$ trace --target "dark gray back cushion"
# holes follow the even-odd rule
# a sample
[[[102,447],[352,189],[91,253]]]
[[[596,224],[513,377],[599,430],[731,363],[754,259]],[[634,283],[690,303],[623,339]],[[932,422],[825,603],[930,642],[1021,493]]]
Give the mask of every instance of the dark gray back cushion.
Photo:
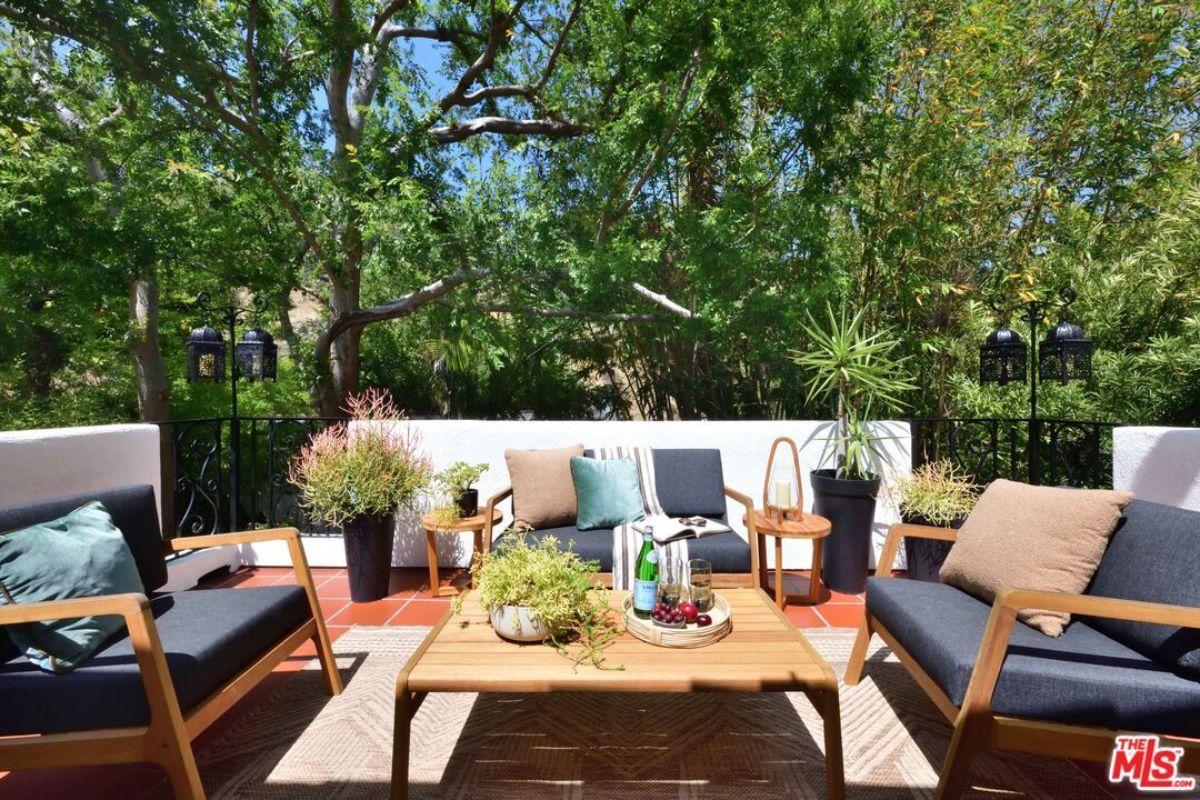
[[[686,516],[695,515],[724,520],[726,513],[726,504],[723,492],[724,484],[720,449],[662,449],[654,448],[653,453],[658,498],[667,516]],[[588,448],[584,453],[585,457],[594,457],[594,451]]]
[[[1125,510],[1123,520],[1114,534],[1088,591],[1090,595],[1200,607],[1200,580],[1196,575],[1200,562],[1200,513],[1150,502],[1135,500]],[[1200,630],[1089,617],[1088,624],[1131,648],[1192,678],[1200,679]]]
[[[724,483],[720,451],[716,449],[657,449],[653,450],[658,497],[665,513],[670,516],[697,515],[711,518],[724,519],[726,511],[726,502],[723,493]]]
[[[159,524],[159,515],[153,487],[149,485],[135,485],[53,499],[0,510],[0,532],[8,532],[59,518],[90,501],[97,500],[102,503],[123,535],[133,554],[141,580],[148,593],[165,585],[168,576]]]

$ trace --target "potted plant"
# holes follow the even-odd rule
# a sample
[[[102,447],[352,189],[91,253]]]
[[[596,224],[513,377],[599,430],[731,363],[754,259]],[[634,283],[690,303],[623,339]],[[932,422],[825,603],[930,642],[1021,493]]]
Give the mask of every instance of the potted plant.
[[[946,459],[922,464],[889,490],[899,506],[902,522],[958,529],[962,525],[978,499],[979,487],[962,474]],[[940,569],[953,543],[936,540],[908,538],[904,541],[908,575],[910,579],[938,581]]]
[[[432,477],[430,462],[423,452],[419,433],[406,423],[407,417],[396,407],[387,391],[371,390],[347,400],[347,421],[334,424],[315,434],[290,466],[289,479],[300,490],[301,504],[320,520],[342,529],[352,601],[368,602],[388,595],[395,514],[400,507],[412,508]]]
[[[474,516],[478,511],[478,490],[472,486],[488,468],[488,463],[469,464],[463,461],[459,461],[437,474],[436,480],[451,497],[458,510],[458,516],[464,518]]]
[[[598,667],[609,668],[604,662],[603,651],[622,630],[616,614],[609,606],[606,591],[595,583],[600,565],[594,561],[585,561],[571,549],[561,550],[555,537],[545,537],[533,544],[524,537],[517,537],[494,551],[478,553],[471,567],[481,606],[489,611],[491,627],[502,638],[519,642],[547,642],[578,664],[588,662]],[[462,602],[460,597],[455,599],[456,614]]]
[[[855,593],[863,592],[869,567],[873,519],[881,477],[872,471],[873,462],[879,458],[878,439],[867,424],[873,400],[898,405],[900,393],[916,387],[902,378],[901,369],[905,359],[893,357],[900,342],[885,337],[885,332],[865,333],[866,307],[851,316],[844,308],[839,316],[827,305],[828,326],[822,328],[810,317],[804,328],[813,343],[809,351],[793,353],[796,363],[814,374],[808,400],[830,395],[835,403],[835,424],[827,452],[832,456],[834,467],[811,471],[810,477],[814,495],[813,512],[829,519],[833,529],[823,551],[823,569],[827,585],[838,592]]]

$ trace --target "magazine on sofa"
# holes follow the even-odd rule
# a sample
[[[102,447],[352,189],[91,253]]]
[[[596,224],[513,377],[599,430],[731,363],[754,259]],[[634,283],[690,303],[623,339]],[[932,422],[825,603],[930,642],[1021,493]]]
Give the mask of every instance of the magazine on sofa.
[[[730,532],[732,529],[723,523],[716,520],[693,516],[689,517],[671,517],[664,515],[653,515],[632,524],[633,529],[643,534],[647,526],[653,526],[653,540],[660,545],[684,539],[699,538],[710,535]]]

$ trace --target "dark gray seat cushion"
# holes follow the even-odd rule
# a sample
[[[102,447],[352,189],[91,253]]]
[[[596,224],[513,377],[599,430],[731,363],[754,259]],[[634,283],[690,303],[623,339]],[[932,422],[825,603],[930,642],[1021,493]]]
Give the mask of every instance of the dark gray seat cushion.
[[[1074,621],[1061,638],[1051,638],[1017,621],[993,699],[993,711],[1000,714],[1140,731],[1200,737],[1200,683],[1175,675],[1170,669],[1102,633],[1084,622]],[[867,608],[915,659],[956,705],[962,704],[991,606],[942,583],[871,577],[867,589]]]
[[[1087,593],[1091,595],[1200,607],[1200,581],[1197,577],[1197,568],[1200,563],[1200,513],[1156,503],[1135,500],[1125,509],[1123,521],[1115,533]],[[1088,624],[1146,656],[1175,667],[1180,674],[1200,681],[1200,630],[1179,627],[1090,617]]]
[[[731,532],[689,541],[689,557],[711,561],[715,573],[750,573],[750,552],[746,542],[735,533]],[[612,552],[613,537],[611,530],[580,531],[573,526],[528,532],[524,535],[536,542],[549,535],[558,538],[560,548],[564,549],[573,541],[573,549],[585,559],[599,561],[601,572],[611,572],[613,563]],[[504,542],[522,534],[508,530],[497,538],[495,546],[502,546]]]
[[[185,713],[307,620],[310,611],[304,590],[298,586],[272,586],[255,588],[199,590],[158,595],[151,600],[156,623],[180,705]],[[21,657],[0,666],[0,735],[58,732],[145,725],[150,717],[142,683],[129,638],[123,634],[101,647],[84,665],[70,673],[58,675],[43,672]]]

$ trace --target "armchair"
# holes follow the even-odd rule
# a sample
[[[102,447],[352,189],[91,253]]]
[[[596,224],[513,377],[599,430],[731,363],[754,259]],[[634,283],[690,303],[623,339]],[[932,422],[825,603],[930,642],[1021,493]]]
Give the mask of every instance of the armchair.
[[[1171,744],[1184,749],[1182,771],[1200,773],[1200,680],[1186,675],[1147,644],[1146,627],[1112,627],[1106,620],[1158,625],[1177,641],[1200,643],[1200,607],[1160,601],[1180,590],[1169,576],[1141,575],[1127,560],[1168,546],[1168,556],[1189,565],[1200,551],[1200,514],[1134,500],[1102,563],[1090,592],[1102,587],[1113,596],[1063,594],[1022,589],[1006,589],[989,605],[945,584],[891,579],[891,566],[904,536],[956,541],[956,531],[908,524],[892,526],[881,556],[877,575],[868,581],[866,614],[860,627],[844,679],[849,686],[861,681],[871,635],[879,635],[955,728],[940,776],[936,798],[958,798],[967,787],[971,760],[980,751],[990,748],[1107,762],[1118,733],[1140,732],[1172,737]],[[1055,640],[1016,622],[1018,611],[1028,608],[1059,610],[1075,615],[1065,635]],[[1190,531],[1190,535],[1170,537],[1164,531]]]
[[[298,532],[293,528],[202,536],[163,542],[158,532],[158,512],[151,486],[136,486],[0,511],[0,531],[55,518],[90,500],[99,499],[106,505],[134,553],[147,594],[125,594],[0,607],[0,626],[97,614],[121,615],[127,630],[111,638],[91,658],[71,673],[52,676],[33,667],[0,636],[0,738],[0,770],[76,765],[150,761],[165,768],[177,799],[202,800],[204,794],[190,742],[307,640],[314,641],[331,695],[340,694],[342,686]],[[157,593],[167,578],[163,553],[266,540],[287,541],[299,585]]]

